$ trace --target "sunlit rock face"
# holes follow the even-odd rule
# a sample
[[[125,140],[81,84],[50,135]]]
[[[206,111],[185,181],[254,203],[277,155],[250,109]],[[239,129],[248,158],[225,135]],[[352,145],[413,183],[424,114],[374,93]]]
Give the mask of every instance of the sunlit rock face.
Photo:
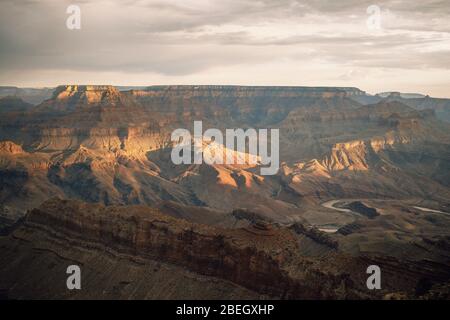
[[[119,93],[117,89],[112,86],[103,86],[81,85],[67,85],[63,86],[60,86],[56,88],[52,99],[63,100],[71,98],[75,100],[85,99],[87,103],[97,103],[101,101],[106,98],[111,98],[118,97]]]
[[[284,221],[296,216],[303,205],[320,201],[321,197],[382,196],[430,196],[439,201],[448,198],[448,153],[449,133],[448,126],[436,119],[432,110],[416,110],[394,99],[386,100],[370,105],[362,105],[353,98],[365,96],[364,92],[356,88],[265,87],[227,86],[154,86],[139,90],[120,91],[112,86],[80,85],[64,85],[56,88],[51,98],[26,112],[7,112],[0,122],[0,140],[4,141],[1,156],[2,167],[28,173],[28,180],[20,182],[24,192],[2,200],[12,206],[22,203],[21,208],[30,208],[53,193],[66,197],[106,203],[138,203],[154,205],[160,201],[171,200],[185,204],[206,206],[221,210],[252,206],[264,214]],[[209,128],[265,128],[280,129],[280,158],[282,169],[274,176],[260,176],[258,163],[250,165],[173,165],[170,159],[171,146],[170,135],[175,128],[185,128],[191,131],[195,120],[201,120],[205,130]],[[209,145],[205,142],[205,152],[213,153],[223,151],[221,146]],[[234,157],[248,159],[253,155],[236,153]],[[422,180],[414,179],[413,174],[424,175]],[[46,186],[42,192],[37,192],[38,185]]]

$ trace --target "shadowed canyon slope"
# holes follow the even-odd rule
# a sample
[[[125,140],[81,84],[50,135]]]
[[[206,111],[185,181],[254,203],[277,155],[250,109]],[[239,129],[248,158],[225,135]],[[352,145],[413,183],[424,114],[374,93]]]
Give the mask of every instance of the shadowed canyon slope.
[[[425,268],[414,262],[399,261],[372,255],[355,257],[340,252],[332,242],[299,224],[295,224],[288,228],[266,223],[248,223],[243,227],[230,229],[196,224],[170,217],[155,209],[139,206],[121,207],[105,207],[101,205],[53,199],[46,202],[38,209],[32,210],[21,225],[14,230],[9,237],[0,239],[0,247],[3,253],[0,263],[2,272],[11,276],[0,278],[0,288],[8,288],[8,298],[31,298],[36,295],[47,298],[142,298],[231,298],[235,297],[305,299],[379,298],[392,294],[415,297],[419,279],[425,277],[434,283],[444,282],[450,280],[450,272],[444,265],[430,264]],[[63,271],[67,262],[83,266],[86,287],[82,291],[71,293],[64,288]],[[384,274],[385,285],[382,291],[368,291],[365,285],[365,265],[374,263],[387,270]],[[58,278],[50,280],[47,275],[50,269]],[[29,270],[33,270],[33,277],[29,277]]]

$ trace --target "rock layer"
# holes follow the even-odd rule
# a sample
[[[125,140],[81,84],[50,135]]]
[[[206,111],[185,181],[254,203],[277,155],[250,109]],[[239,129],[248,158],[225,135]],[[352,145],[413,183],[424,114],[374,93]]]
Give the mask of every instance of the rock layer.
[[[406,295],[414,295],[418,281],[424,277],[432,281],[448,281],[450,274],[446,268],[437,264],[428,264],[426,268],[416,263],[402,262],[393,258],[372,256],[354,258],[339,252],[325,243],[323,253],[314,259],[309,258],[303,254],[301,235],[308,232],[299,225],[294,229],[259,223],[240,229],[215,228],[192,223],[167,216],[155,209],[140,206],[122,207],[107,207],[75,201],[53,199],[46,202],[41,207],[30,212],[23,223],[17,226],[9,236],[0,238],[0,246],[4,254],[0,260],[0,287],[12,297],[26,296],[28,292],[19,290],[27,287],[27,283],[34,281],[33,274],[41,276],[41,283],[48,283],[44,278],[52,277],[51,271],[45,276],[39,266],[33,266],[36,270],[22,264],[20,268],[27,275],[21,278],[19,272],[9,277],[7,271],[24,257],[29,257],[27,246],[38,252],[51,251],[59,257],[57,266],[75,263],[85,264],[89,274],[94,266],[84,259],[92,256],[91,252],[107,252],[110,256],[109,261],[128,260],[128,265],[138,261],[155,261],[179,267],[186,272],[222,279],[246,288],[255,295],[296,299],[380,298],[387,294],[399,291]],[[383,291],[372,291],[365,288],[366,269],[369,264],[379,264],[383,270]],[[48,289],[56,295],[65,295],[62,285],[53,284],[36,289],[34,298],[44,297]],[[114,274],[96,269],[100,278],[120,280],[128,276],[119,272]],[[80,297],[93,295],[90,290],[99,290],[107,283],[99,281],[95,287],[83,292]],[[140,282],[130,284],[131,287],[146,286],[145,279],[141,278]],[[14,250],[13,260],[6,261]]]

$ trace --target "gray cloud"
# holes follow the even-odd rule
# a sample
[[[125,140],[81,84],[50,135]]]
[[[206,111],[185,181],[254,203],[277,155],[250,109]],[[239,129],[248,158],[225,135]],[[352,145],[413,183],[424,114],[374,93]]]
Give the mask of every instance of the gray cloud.
[[[395,0],[377,1],[382,13],[382,29],[379,33],[368,30],[365,23],[367,16],[366,9],[373,1],[346,0],[340,1],[313,0],[309,1],[279,0],[208,0],[179,0],[77,1],[82,11],[82,29],[78,31],[66,30],[65,23],[67,16],[65,10],[72,1],[42,0],[2,0],[0,4],[0,75],[0,82],[7,85],[11,80],[10,75],[21,74],[21,81],[41,70],[62,70],[67,73],[84,72],[89,79],[89,73],[108,72],[120,72],[125,75],[123,83],[137,74],[146,74],[155,78],[161,77],[175,83],[179,79],[205,79],[211,70],[220,70],[233,83],[233,71],[241,82],[252,82],[250,70],[255,71],[270,84],[278,77],[273,72],[284,72],[283,79],[290,79],[284,64],[306,64],[319,70],[326,64],[327,74],[322,75],[325,83],[334,72],[339,85],[352,83],[364,87],[364,74],[383,70],[416,70],[419,78],[425,72],[424,81],[430,81],[430,88],[436,88],[436,81],[440,81],[442,86],[450,85],[450,79],[444,75],[449,69],[450,33],[450,5],[448,1],[428,0],[417,2]],[[408,78],[401,80],[400,86],[408,85]],[[343,67],[350,70],[342,75]],[[436,91],[440,96],[446,93]]]

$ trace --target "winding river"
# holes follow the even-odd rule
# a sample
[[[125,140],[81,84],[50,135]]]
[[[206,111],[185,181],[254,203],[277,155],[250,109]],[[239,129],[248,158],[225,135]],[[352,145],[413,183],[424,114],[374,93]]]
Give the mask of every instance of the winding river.
[[[359,217],[362,215],[349,209],[336,207],[335,205],[340,202],[346,201],[350,201],[347,199],[337,199],[333,200],[330,200],[325,202],[320,205],[326,208],[348,214],[351,214]],[[434,213],[438,213],[450,215],[450,213],[438,210],[423,207],[417,206],[412,206],[413,208],[426,212]],[[320,231],[328,233],[334,233],[338,231],[338,230],[339,229],[334,226],[329,226],[323,225],[318,228]]]
[[[334,206],[338,203],[347,200],[342,199],[339,199],[335,200],[330,200],[325,202],[320,205],[324,207],[326,207],[325,208],[341,212],[358,216],[360,216],[360,214],[353,211],[349,209],[336,207]],[[334,226],[329,226],[323,225],[325,226],[321,226],[317,229],[319,230],[326,233],[335,233],[337,232],[339,228]]]
[[[339,211],[358,215],[359,217],[359,214],[350,210],[350,209],[335,207],[335,204],[341,202],[345,200],[341,200],[339,199],[337,200],[332,200],[322,203],[321,205],[326,208]]]
[[[423,211],[428,212],[437,213],[441,213],[445,214],[450,215],[450,213],[441,211],[428,208],[421,207],[417,206],[413,206],[413,208]]]

